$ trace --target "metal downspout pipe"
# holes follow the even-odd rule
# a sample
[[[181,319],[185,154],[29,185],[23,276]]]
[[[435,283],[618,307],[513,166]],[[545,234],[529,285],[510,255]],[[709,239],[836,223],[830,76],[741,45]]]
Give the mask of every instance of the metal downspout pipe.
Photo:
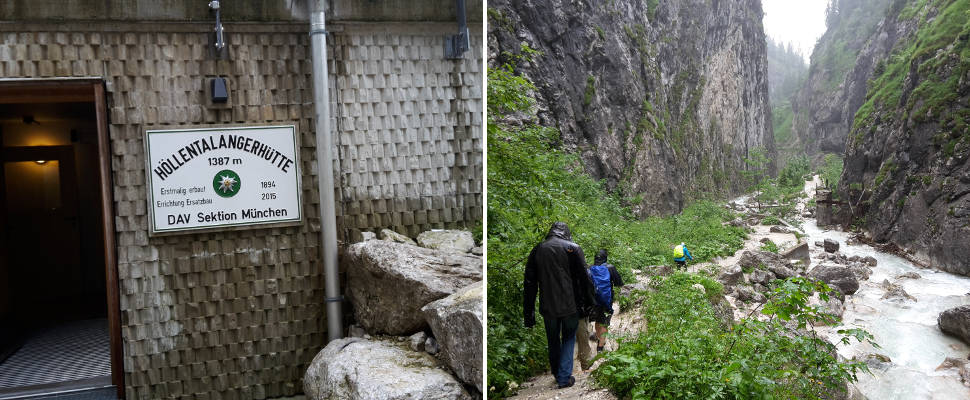
[[[316,156],[318,168],[319,213],[321,221],[321,244],[320,249],[324,270],[328,342],[342,337],[342,296],[340,296],[337,260],[337,251],[332,146],[332,136],[330,131],[328,66],[327,61],[325,14],[325,0],[314,0],[312,4],[310,23],[313,89],[315,117]]]

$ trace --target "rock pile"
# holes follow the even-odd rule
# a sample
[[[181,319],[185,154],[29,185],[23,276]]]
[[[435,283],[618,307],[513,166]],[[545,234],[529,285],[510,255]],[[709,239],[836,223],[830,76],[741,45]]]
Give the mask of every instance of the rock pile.
[[[304,391],[310,399],[395,399],[412,398],[463,399],[480,398],[483,386],[481,368],[483,357],[482,335],[484,323],[483,309],[482,258],[475,253],[476,244],[470,232],[445,230],[424,232],[416,240],[388,229],[380,231],[381,240],[375,240],[373,235],[361,234],[363,241],[346,247],[341,263],[347,277],[346,295],[353,308],[357,325],[352,325],[348,332],[351,337],[330,342],[314,359],[304,376]]]
[[[734,294],[735,298],[742,301],[764,303],[767,299],[763,293],[767,292],[772,282],[777,279],[785,279],[800,275],[804,267],[800,264],[794,264],[784,256],[766,251],[748,250],[743,252],[736,265],[722,271],[716,279],[724,285],[726,294]]]

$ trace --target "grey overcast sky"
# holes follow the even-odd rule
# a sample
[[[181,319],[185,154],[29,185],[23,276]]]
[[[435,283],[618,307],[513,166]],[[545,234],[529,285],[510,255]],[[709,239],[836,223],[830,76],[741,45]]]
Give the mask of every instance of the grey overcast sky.
[[[761,0],[764,13],[764,28],[766,35],[774,40],[785,43],[792,42],[793,46],[802,54],[807,63],[817,39],[825,32],[825,10],[828,0]]]

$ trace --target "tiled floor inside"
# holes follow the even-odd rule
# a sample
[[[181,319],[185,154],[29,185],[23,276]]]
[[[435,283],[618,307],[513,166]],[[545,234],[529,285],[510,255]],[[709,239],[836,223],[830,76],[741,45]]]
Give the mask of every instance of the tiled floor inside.
[[[110,346],[107,319],[93,319],[67,323],[38,332],[27,339],[21,348],[0,364],[0,399],[5,398],[4,393],[13,393],[24,389],[49,387],[54,389],[59,384],[72,382],[94,386],[105,386],[105,381],[110,386]]]

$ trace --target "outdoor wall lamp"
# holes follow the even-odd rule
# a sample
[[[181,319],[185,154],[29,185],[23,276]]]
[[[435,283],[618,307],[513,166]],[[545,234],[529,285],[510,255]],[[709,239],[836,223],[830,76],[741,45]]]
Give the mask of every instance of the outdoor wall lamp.
[[[217,52],[219,52],[223,50],[225,46],[223,27],[221,23],[220,6],[220,0],[213,0],[208,3],[210,10],[215,12],[216,24],[214,29],[215,33],[215,41],[214,46]]]
[[[225,78],[218,77],[210,80],[210,94],[212,103],[226,103],[228,99],[228,90]]]

